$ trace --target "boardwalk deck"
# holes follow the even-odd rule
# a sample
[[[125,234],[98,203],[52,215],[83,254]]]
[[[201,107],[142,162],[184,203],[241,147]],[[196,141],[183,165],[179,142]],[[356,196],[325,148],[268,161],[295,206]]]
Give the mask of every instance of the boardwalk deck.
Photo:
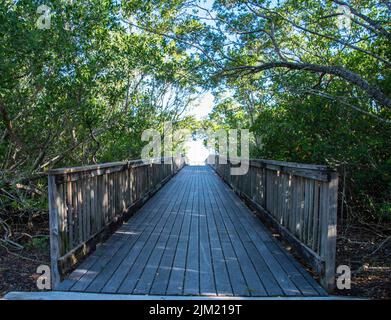
[[[54,290],[61,291],[144,295],[195,296],[242,296],[246,297],[279,296],[327,296],[326,292],[307,272],[280,244],[223,181],[207,166],[187,166],[172,179],[130,219],[63,281]]]

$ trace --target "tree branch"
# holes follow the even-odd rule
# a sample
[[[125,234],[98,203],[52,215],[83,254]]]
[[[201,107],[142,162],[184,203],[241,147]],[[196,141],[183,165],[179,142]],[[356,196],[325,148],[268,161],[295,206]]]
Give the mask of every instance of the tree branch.
[[[372,85],[355,73],[340,66],[324,66],[315,64],[279,61],[261,64],[257,66],[245,66],[235,67],[223,70],[223,73],[229,72],[248,71],[254,73],[277,68],[286,68],[290,70],[300,70],[315,73],[324,73],[334,75],[339,77],[357,86],[363,90],[372,98],[385,107],[391,110],[391,99],[386,96],[377,86]]]
[[[359,12],[346,2],[337,0],[331,0],[336,4],[345,6],[349,8],[352,14],[360,18],[366,22],[373,28],[377,30],[380,34],[384,36],[391,41],[391,33],[387,31],[384,27],[380,25],[380,23],[363,14]]]
[[[22,148],[23,145],[19,138],[15,133],[13,128],[13,124],[11,119],[10,118],[5,106],[2,100],[0,98],[0,113],[2,117],[4,123],[6,127],[6,129],[8,133],[7,134],[11,141],[16,144],[17,147]]]

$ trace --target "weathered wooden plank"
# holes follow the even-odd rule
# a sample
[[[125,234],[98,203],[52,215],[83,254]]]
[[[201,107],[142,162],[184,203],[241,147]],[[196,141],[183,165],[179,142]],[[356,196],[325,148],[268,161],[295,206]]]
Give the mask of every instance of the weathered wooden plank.
[[[77,269],[73,271],[70,275],[68,275],[66,279],[57,285],[54,289],[58,291],[69,291],[74,284],[86,273],[88,269],[92,267],[92,265],[96,263],[97,259],[99,259],[99,255],[94,254],[96,255],[92,255],[87,259],[81,263]]]
[[[155,225],[152,233],[148,237],[144,243],[140,247],[139,253],[131,268],[129,269],[127,274],[117,292],[120,293],[132,293],[144,269],[149,258],[159,239],[163,236],[164,240],[161,241],[167,241],[165,233],[162,236],[162,231],[166,225],[168,226],[172,226],[175,216],[171,214],[172,209],[175,204],[175,201],[168,201],[168,204],[164,211],[160,211],[158,214],[161,218],[160,222]]]
[[[73,247],[78,246],[81,242],[82,244],[82,227],[81,220],[82,218],[80,214],[80,206],[79,191],[79,187],[77,182],[72,182],[71,192],[72,192],[73,215],[73,221],[74,225],[73,234],[74,240],[72,246]],[[64,255],[69,251],[71,247],[68,246],[63,252],[63,256]]]
[[[327,296],[327,293],[319,284],[310,274],[307,270],[305,270],[301,264],[286,250],[282,250],[282,251],[286,256],[289,261],[290,259],[291,264],[293,264],[300,273],[313,288],[317,291],[318,295],[323,296]],[[277,245],[281,245],[278,242]]]
[[[260,235],[257,231],[252,228],[259,226],[259,221],[257,224],[254,219],[251,224],[249,219],[241,219],[240,222],[244,223],[244,227],[247,231],[250,238],[261,255],[286,295],[299,295],[301,294],[297,287],[293,283],[289,278],[289,275],[286,274],[279,264],[275,259],[268,248],[266,244],[262,239]],[[240,201],[232,201],[237,207],[236,214],[249,214],[242,205]],[[229,197],[236,197],[236,195],[229,193]]]
[[[100,271],[96,278],[92,281],[87,290],[93,292],[100,292],[107,282],[116,271],[119,266],[123,261],[136,242],[141,236],[141,234],[145,231],[148,224],[149,223],[153,224],[155,221],[151,220],[155,217],[157,218],[157,209],[151,210],[148,208],[153,208],[154,204],[156,206],[159,202],[159,197],[157,197],[144,208],[148,210],[146,214],[137,216],[140,222],[138,223],[137,219],[133,219],[130,224],[130,222],[126,224],[120,229],[116,232],[126,234],[127,236],[123,244],[118,251],[114,254],[112,258],[106,266]]]
[[[214,217],[214,213],[216,212],[216,208],[212,204],[213,192],[208,184],[205,181],[204,191],[205,189],[205,203],[206,215],[208,227],[209,239],[211,247],[211,251],[216,289],[218,295],[224,295],[229,296],[233,295],[233,292],[223,252]],[[204,180],[207,181],[208,177]]]
[[[151,290],[153,281],[161,259],[167,244],[169,237],[169,233],[162,231],[158,239],[157,243],[155,243],[152,252],[148,252],[149,256],[147,260],[145,258],[144,261],[146,262],[140,261],[140,267],[141,273],[137,279],[137,283],[134,287],[133,294],[147,294]],[[168,219],[165,227],[172,227],[175,220],[176,215],[171,214]],[[147,244],[140,256],[150,250]],[[135,273],[139,271],[136,270],[132,270],[131,273]],[[128,277],[127,279],[124,281],[128,281]]]
[[[184,195],[188,192],[189,184],[184,185],[181,183],[182,179],[177,182],[178,187],[184,192],[176,204],[174,212],[178,217],[175,222],[162,258],[153,283],[150,292],[152,294],[165,294],[167,289],[171,271],[175,256],[178,245],[179,237],[181,230],[184,218],[183,210],[184,208]]]
[[[177,247],[178,240],[178,236],[174,235],[170,235],[161,260],[159,265],[153,282],[150,290],[150,294],[155,295],[165,295],[167,288],[171,270]]]
[[[251,296],[249,288],[241,271],[239,263],[232,247],[232,243],[225,241],[221,243],[222,247],[231,283],[234,294],[240,296]]]
[[[303,295],[308,296],[317,296],[318,292],[303,276],[297,269],[295,265],[288,259],[288,255],[284,253],[284,250],[274,241],[268,242],[268,246],[272,253],[276,259],[280,264],[287,274],[289,274],[290,278]]]
[[[293,283],[290,281],[289,277],[283,270],[279,264],[274,258],[270,251],[266,246],[267,242],[265,241],[270,241],[270,236],[265,233],[264,231],[259,229],[260,224],[259,221],[253,220],[246,209],[241,203],[240,201],[232,201],[230,202],[236,205],[236,210],[230,211],[232,220],[234,219],[236,228],[242,224],[243,228],[241,234],[243,234],[243,229],[245,229],[249,237],[276,279],[286,295],[291,295],[300,294],[300,293]],[[232,194],[228,194],[229,197],[236,197]],[[256,226],[258,230],[253,230]],[[220,188],[215,189],[219,190]]]
[[[85,181],[84,180],[80,180],[76,182],[77,188],[76,186],[77,194],[76,192],[77,202],[77,214],[79,222],[79,227],[78,225],[79,231],[79,244],[80,244],[85,241],[85,220],[84,211],[85,213],[84,206],[83,197]]]
[[[194,181],[195,183],[193,196],[190,229],[186,265],[185,277],[184,286],[184,295],[198,295],[200,292],[199,284],[200,284],[199,272],[200,268],[199,261],[199,198],[201,193],[199,183],[199,175],[195,173]]]
[[[259,164],[263,165],[266,164],[285,167],[301,169],[316,170],[322,170],[327,171],[329,167],[322,165],[306,164],[300,163],[288,162],[272,160],[260,159],[250,159],[250,165],[254,165]]]
[[[320,233],[321,235],[320,228],[320,219],[319,214],[320,202],[319,198],[320,190],[320,184],[319,182],[315,182],[314,203],[314,210],[313,217],[314,221],[313,230],[313,237],[314,241],[312,249],[316,252],[320,252]]]
[[[75,235],[77,230],[75,228],[75,216],[76,214],[73,207],[72,185],[73,184],[69,181],[64,184],[64,190],[66,194],[66,204],[67,210],[61,222],[60,223],[62,230],[64,227],[65,221],[68,220],[69,229],[68,230],[68,239],[65,241],[68,242],[71,247],[74,247],[77,242],[74,238],[74,234]],[[65,254],[66,250],[65,247],[61,253],[61,255]]]
[[[238,225],[231,222],[229,214],[234,214],[228,211],[233,209],[227,205],[230,201],[230,199],[227,195],[216,190],[214,193],[216,199],[219,207],[219,211],[221,215],[230,238],[230,241],[241,270],[241,272],[246,283],[245,287],[241,289],[251,295],[262,296],[266,296],[266,291],[245,249],[245,246],[236,228],[234,227]],[[244,242],[250,240],[245,232],[242,232]],[[215,189],[218,187],[215,183],[211,182]],[[231,280],[232,285],[235,289],[232,278]]]
[[[83,166],[68,168],[63,168],[53,169],[49,171],[49,175],[58,175],[74,173],[83,172],[89,172],[97,170],[104,170],[114,168],[119,168],[122,170],[129,168],[134,168],[138,167],[147,166],[152,162],[156,162],[156,160],[161,160],[163,163],[167,158],[162,158],[160,159],[150,159],[149,162],[143,162],[146,160],[133,160],[120,162],[116,162],[100,164],[95,165]]]
[[[90,283],[95,279],[99,272],[111,259],[114,254],[115,254],[122,244],[121,239],[124,237],[121,235],[116,233],[110,238],[111,242],[108,242],[101,244],[107,248],[105,251],[105,255],[101,256],[100,259],[97,259],[96,263],[92,265],[90,269],[86,271],[86,273],[72,286],[71,291],[85,291]]]
[[[200,186],[201,190],[200,197],[200,222],[199,220],[200,228],[200,253],[199,251],[200,259],[200,295],[215,295],[217,294],[215,282],[215,278],[213,272],[213,268],[211,246],[209,236],[209,232],[207,215],[208,213],[205,202],[207,201],[205,191],[206,181],[206,174],[202,174],[200,178]]]
[[[324,262],[322,258],[316,253],[306,246],[286,228],[278,223],[273,216],[266,211],[261,207],[254,203],[251,203],[251,200],[247,199],[249,205],[256,209],[259,216],[264,223],[274,228],[283,238],[283,240],[288,242],[301,256],[309,265],[313,267],[315,271],[321,273],[324,267]]]
[[[161,260],[164,252],[167,247],[170,235],[175,227],[177,233],[183,219],[183,215],[180,214],[179,209],[180,204],[185,194],[185,190],[181,190],[176,192],[177,198],[175,195],[171,200],[174,204],[174,206],[168,209],[169,218],[167,224],[163,228],[157,243],[144,267],[142,274],[140,277],[133,293],[136,294],[147,294],[151,291],[153,282]]]
[[[252,242],[246,242],[246,250],[251,258],[257,273],[265,288],[266,292],[268,296],[275,296],[284,295],[283,291],[279,285],[277,281],[262,257]]]
[[[121,262],[114,273],[111,276],[101,291],[107,293],[115,293],[121,285],[147,241],[157,224],[162,223],[163,215],[158,213],[161,210],[165,210],[169,205],[169,192],[160,192],[153,198],[154,202],[151,202],[151,207],[145,207],[139,212],[140,216],[144,211],[151,212],[154,218],[148,223],[144,225],[137,242],[133,245],[131,250],[127,251],[127,248],[123,249],[125,254],[125,258]],[[172,191],[168,185],[166,191]],[[110,267],[105,273],[105,274],[110,273]],[[129,226],[132,227],[132,222],[129,220]],[[171,185],[172,189],[176,185]],[[101,277],[105,277],[103,273]]]
[[[186,268],[186,262],[190,230],[191,216],[193,203],[194,193],[194,181],[192,178],[190,182],[190,187],[186,194],[185,200],[186,201],[182,200],[185,207],[180,210],[184,215],[181,231],[179,237],[179,241],[176,252],[172,269],[167,289],[167,294],[178,295],[183,294],[184,284],[184,280]]]

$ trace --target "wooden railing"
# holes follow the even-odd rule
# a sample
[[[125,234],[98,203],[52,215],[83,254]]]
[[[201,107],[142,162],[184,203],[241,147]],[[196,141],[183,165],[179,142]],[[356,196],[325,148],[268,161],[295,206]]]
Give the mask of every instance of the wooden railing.
[[[50,223],[51,271],[52,284],[56,285],[64,274],[69,271],[84,257],[95,249],[96,244],[100,242],[134,212],[184,165],[184,157],[176,157],[172,158],[165,158],[160,162],[152,161],[146,164],[140,160],[71,168],[56,169],[49,172],[49,185],[48,190]]]
[[[231,167],[238,167],[230,161],[213,155],[214,162],[212,166],[223,179],[260,214],[261,218],[279,231],[282,237],[293,246],[296,250],[310,265],[320,277],[321,283],[329,292],[334,288],[335,280],[336,223],[337,219],[337,209],[338,177],[337,173],[326,166],[302,164],[267,160],[247,160],[248,172],[244,175],[231,175]]]

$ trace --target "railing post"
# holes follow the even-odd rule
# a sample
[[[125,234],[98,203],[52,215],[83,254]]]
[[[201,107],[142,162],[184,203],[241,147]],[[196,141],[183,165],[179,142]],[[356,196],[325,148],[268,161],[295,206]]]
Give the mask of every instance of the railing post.
[[[58,193],[57,188],[55,181],[55,176],[49,175],[48,180],[48,188],[49,210],[50,238],[50,244],[51,266],[51,286],[53,290],[60,281],[60,275],[58,267],[58,259],[60,258],[59,235],[59,209],[61,204],[61,200]]]
[[[334,290],[335,284],[335,268],[337,225],[337,212],[338,190],[338,175],[335,171],[330,174],[330,182],[322,184],[321,189],[322,196],[321,201],[321,205],[324,209],[321,223],[322,235],[320,253],[325,262],[321,283],[326,290],[330,292]]]
[[[267,173],[267,169],[265,164],[262,164],[263,180],[264,193],[264,197],[263,208],[267,211],[269,210],[268,201],[267,202],[268,197],[268,193],[269,191],[267,187],[268,185]]]

